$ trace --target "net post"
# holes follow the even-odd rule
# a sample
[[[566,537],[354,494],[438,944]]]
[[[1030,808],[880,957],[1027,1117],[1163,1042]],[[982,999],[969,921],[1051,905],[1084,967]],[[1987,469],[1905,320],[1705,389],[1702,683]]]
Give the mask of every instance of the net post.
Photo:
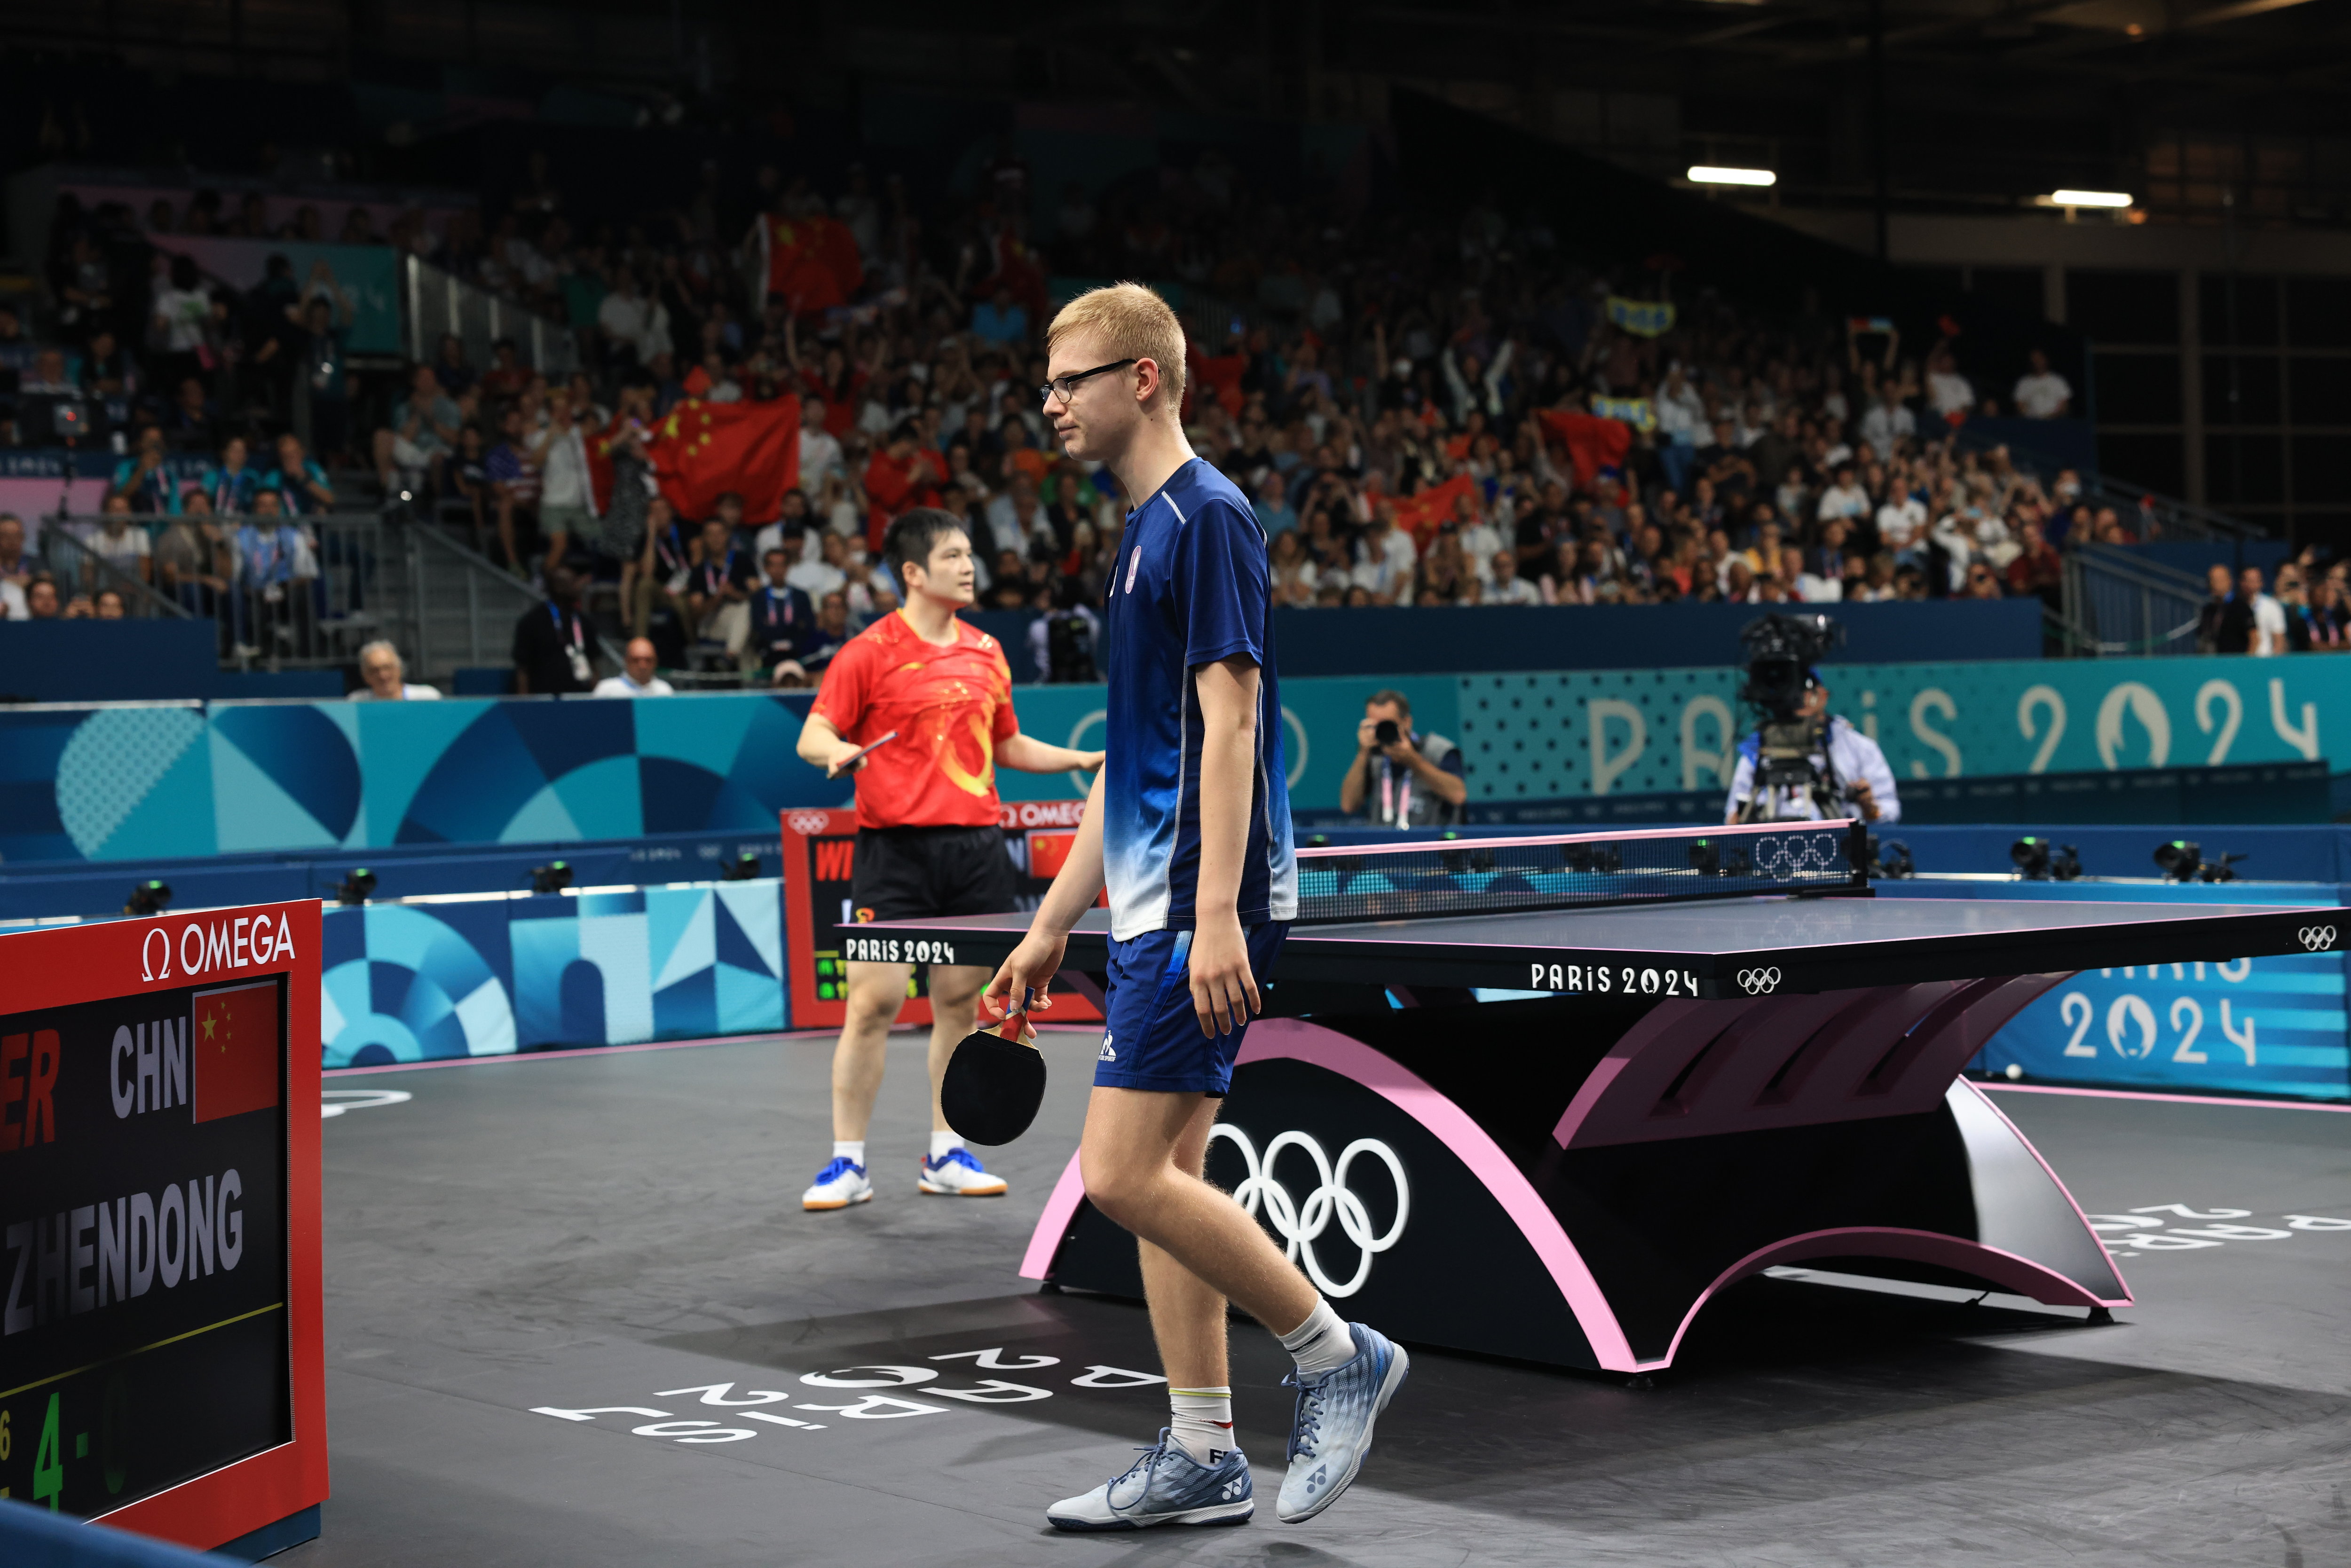
[[[1869,837],[1864,819],[1856,818],[1851,821],[1848,831],[1847,854],[1853,871],[1851,885],[1855,890],[1867,890],[1868,884]]]

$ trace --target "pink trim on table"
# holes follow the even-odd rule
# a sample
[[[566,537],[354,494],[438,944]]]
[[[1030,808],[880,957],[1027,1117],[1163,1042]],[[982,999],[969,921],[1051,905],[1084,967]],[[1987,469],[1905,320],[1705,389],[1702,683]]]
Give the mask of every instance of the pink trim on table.
[[[1854,820],[1842,819],[1792,824],[1788,822],[1611,831],[1500,838],[1468,838],[1351,845],[1322,845],[1296,849],[1297,860],[1490,848],[1535,847],[1579,842],[1620,842],[1634,840],[1664,840],[1850,829]]]
[[[1942,1234],[1899,1228],[1855,1227],[1815,1231],[1786,1239],[1752,1252],[1723,1271],[1690,1306],[1662,1359],[1642,1363],[1632,1370],[1647,1371],[1669,1366],[1695,1317],[1714,1295],[1738,1280],[1772,1266],[1808,1258],[1847,1256],[1881,1257],[1952,1268],[1985,1279],[2045,1304],[2089,1307],[2130,1305],[2129,1300],[2105,1301],[2046,1267],[2010,1252]]]
[[[1970,1085],[1984,1091],[2256,1108],[2306,1110],[2351,1114],[2351,1105],[2312,1101],[2181,1094],[2155,1091],[2141,1091],[1999,1082],[1976,1083],[1970,1079]]]
[[[1084,1192],[1079,1154],[1073,1151],[1047,1202],[1030,1240],[1019,1271],[1021,1278],[1041,1281],[1048,1279],[1056,1255]]]
[[[1515,1165],[1466,1113],[1412,1072],[1366,1045],[1301,1019],[1273,1019],[1253,1025],[1236,1064],[1276,1059],[1298,1060],[1326,1069],[1386,1098],[1447,1147],[1501,1206],[1538,1255],[1574,1315],[1603,1370],[1631,1371],[1635,1362],[1623,1331],[1592,1274],[1552,1211]]]

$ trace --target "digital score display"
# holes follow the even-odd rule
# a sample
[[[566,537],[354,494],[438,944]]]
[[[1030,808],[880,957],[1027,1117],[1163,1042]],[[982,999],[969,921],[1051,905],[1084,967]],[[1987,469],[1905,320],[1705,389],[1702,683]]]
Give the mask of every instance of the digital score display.
[[[289,1035],[298,1019],[308,1026],[309,1060],[316,1061],[316,1001],[294,988],[316,988],[316,905],[304,909],[308,965],[293,963],[294,910],[238,919],[237,961],[204,962],[211,915],[185,946],[194,971],[157,956],[183,935],[175,919],[139,955],[137,922],[0,937],[0,1495],[87,1519],[131,1511],[116,1521],[207,1547],[235,1536],[241,1511],[267,1524],[291,1511],[268,1486],[243,1500],[205,1496],[254,1456],[292,1454],[298,1405],[296,1370],[317,1338],[315,1291],[300,1291],[289,1232],[290,1114],[318,1118],[314,1075],[289,1095]],[[112,962],[25,969],[48,956]],[[316,1184],[315,1132],[304,1145],[309,1184]]]

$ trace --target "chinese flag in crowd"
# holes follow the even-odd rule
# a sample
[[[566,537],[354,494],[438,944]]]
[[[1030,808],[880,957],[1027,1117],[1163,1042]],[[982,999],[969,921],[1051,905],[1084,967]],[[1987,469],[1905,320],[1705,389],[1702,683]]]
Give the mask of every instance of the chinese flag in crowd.
[[[889,522],[904,512],[919,507],[938,507],[941,499],[939,486],[947,477],[944,461],[935,451],[919,446],[902,460],[892,456],[887,447],[875,452],[862,478],[871,505],[868,529],[869,548],[878,550]]]
[[[1572,410],[1541,410],[1538,414],[1552,436],[1564,444],[1580,484],[1589,486],[1604,467],[1621,466],[1629,450],[1632,432],[1625,423]]]
[[[841,307],[862,283],[862,259],[852,233],[840,221],[822,215],[794,218],[771,214],[764,220],[768,295],[786,298],[796,315]]]
[[[1475,483],[1469,475],[1461,472],[1442,483],[1395,501],[1394,523],[1422,543],[1444,520],[1454,517],[1458,497],[1475,495]]]
[[[658,487],[681,519],[695,523],[716,513],[717,497],[730,491],[742,496],[746,520],[762,524],[778,517],[783,494],[798,483],[799,400],[793,395],[768,402],[710,403],[689,398],[658,423],[648,451]]]
[[[279,1101],[280,1052],[277,982],[265,982],[200,993],[193,998],[189,1032],[194,1122],[200,1123],[276,1106]]]
[[[1195,385],[1208,389],[1230,415],[1238,416],[1245,402],[1240,384],[1248,365],[1247,357],[1241,354],[1218,357],[1210,357],[1195,352],[1190,362]]]

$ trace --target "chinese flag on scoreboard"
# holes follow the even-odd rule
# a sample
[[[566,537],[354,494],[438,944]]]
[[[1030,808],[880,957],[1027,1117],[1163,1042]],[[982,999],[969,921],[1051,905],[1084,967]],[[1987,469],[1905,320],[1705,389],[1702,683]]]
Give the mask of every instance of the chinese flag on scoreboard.
[[[279,1101],[280,1055],[277,983],[266,982],[198,993],[193,998],[189,1030],[194,1121],[200,1123],[276,1106]]]

